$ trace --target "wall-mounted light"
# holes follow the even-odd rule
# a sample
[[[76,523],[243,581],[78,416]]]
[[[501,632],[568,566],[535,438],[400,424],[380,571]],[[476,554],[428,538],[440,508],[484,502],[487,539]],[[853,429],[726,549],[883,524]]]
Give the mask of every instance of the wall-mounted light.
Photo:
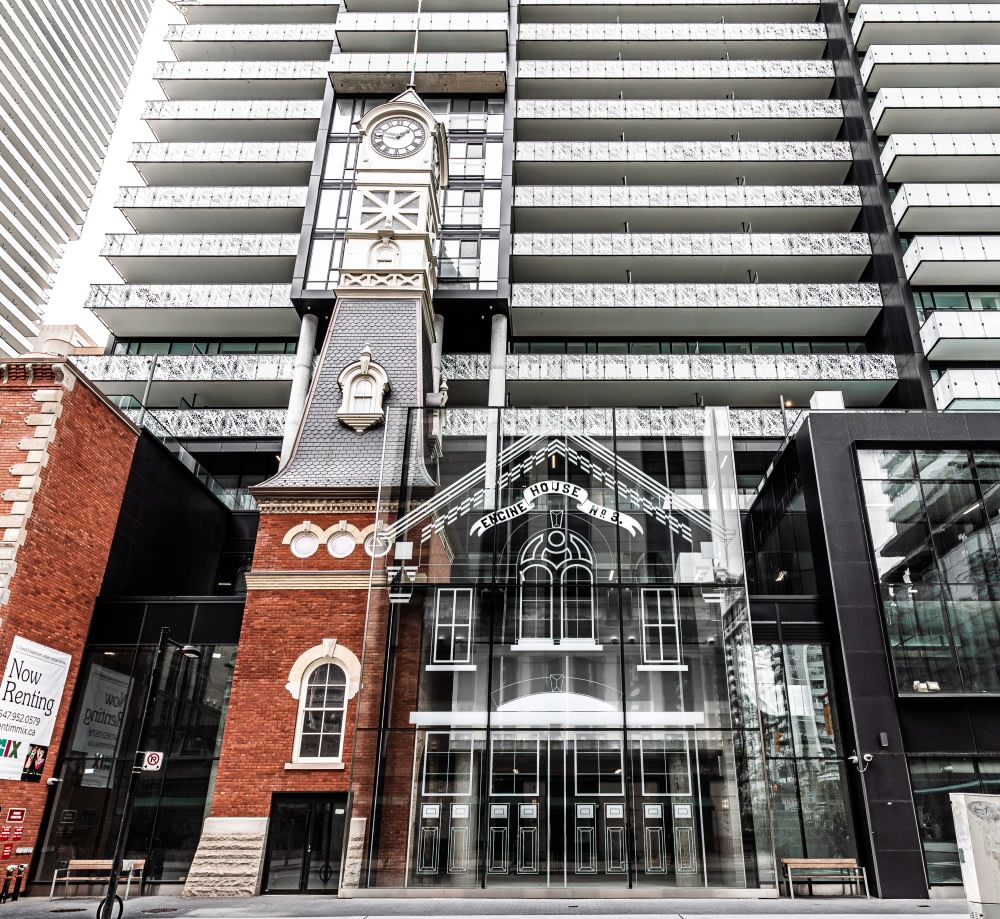
[[[855,749],[850,756],[848,756],[847,761],[856,767],[859,773],[863,775],[867,770],[873,761],[874,756],[868,752],[860,756]]]

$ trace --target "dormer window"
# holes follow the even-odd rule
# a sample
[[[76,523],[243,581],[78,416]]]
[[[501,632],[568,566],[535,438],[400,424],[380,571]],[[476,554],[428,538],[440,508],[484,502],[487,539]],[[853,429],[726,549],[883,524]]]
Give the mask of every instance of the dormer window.
[[[374,391],[375,385],[374,380],[370,377],[357,377],[353,383],[353,392],[350,400],[351,406],[352,413],[371,413],[374,403]]]
[[[363,433],[384,421],[383,399],[390,391],[389,377],[382,367],[372,361],[371,345],[366,343],[361,353],[361,360],[343,369],[337,381],[343,394],[342,406],[337,414],[339,421],[359,433]]]

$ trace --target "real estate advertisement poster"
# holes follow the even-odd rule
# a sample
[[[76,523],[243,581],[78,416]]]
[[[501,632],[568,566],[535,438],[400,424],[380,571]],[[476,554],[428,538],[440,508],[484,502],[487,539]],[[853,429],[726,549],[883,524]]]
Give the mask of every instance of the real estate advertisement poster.
[[[94,663],[91,667],[83,697],[71,746],[74,752],[88,754],[80,784],[86,787],[110,787],[112,770],[133,681],[129,676]]]
[[[71,658],[68,654],[36,643],[15,635],[0,686],[0,779],[40,781],[63,692]]]

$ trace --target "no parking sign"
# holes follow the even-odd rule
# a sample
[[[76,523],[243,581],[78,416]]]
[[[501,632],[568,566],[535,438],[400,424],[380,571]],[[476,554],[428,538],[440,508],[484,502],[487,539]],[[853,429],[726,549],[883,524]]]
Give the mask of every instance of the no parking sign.
[[[142,771],[160,771],[163,761],[163,755],[162,751],[146,751],[143,756]]]

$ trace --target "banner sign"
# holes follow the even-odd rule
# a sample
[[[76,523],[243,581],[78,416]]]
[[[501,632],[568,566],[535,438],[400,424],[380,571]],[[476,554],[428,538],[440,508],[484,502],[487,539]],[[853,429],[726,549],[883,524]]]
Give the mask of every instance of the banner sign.
[[[113,761],[116,753],[133,681],[126,675],[94,663],[91,668],[84,693],[71,746],[72,751],[89,755],[81,780],[82,786],[106,788],[110,787]]]
[[[643,532],[639,523],[633,517],[602,505],[596,504],[590,501],[588,491],[580,486],[564,481],[546,480],[527,487],[522,491],[522,500],[484,516],[475,522],[471,530],[472,536],[479,536],[497,524],[511,520],[535,509],[534,503],[537,499],[549,496],[565,497],[578,503],[577,510],[599,520],[619,525],[633,536]]]
[[[71,658],[68,654],[30,641],[20,636],[15,636],[0,684],[0,779],[36,781],[40,780],[64,687]]]

